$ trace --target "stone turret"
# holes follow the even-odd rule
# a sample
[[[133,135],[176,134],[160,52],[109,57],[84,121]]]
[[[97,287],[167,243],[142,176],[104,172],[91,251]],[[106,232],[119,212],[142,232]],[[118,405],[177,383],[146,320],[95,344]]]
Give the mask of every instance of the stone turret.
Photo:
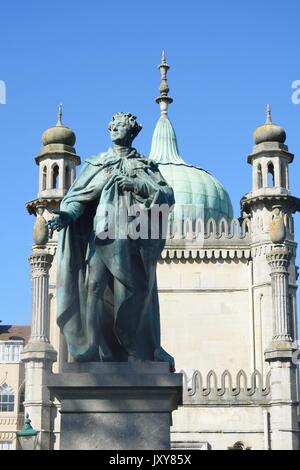
[[[39,197],[63,197],[75,179],[76,165],[80,164],[80,158],[76,153],[74,146],[76,141],[76,137],[74,133],[70,128],[63,126],[62,121],[62,107],[60,104],[58,114],[58,120],[56,126],[48,129],[44,132],[42,137],[43,147],[36,158],[36,162],[39,166]]]
[[[46,209],[50,211],[58,209],[60,201],[76,178],[76,166],[81,163],[80,157],[76,153],[75,147],[76,137],[74,132],[69,128],[62,124],[62,105],[59,105],[58,112],[58,118],[56,126],[51,127],[44,132],[42,138],[43,146],[35,160],[39,168],[39,185],[37,199],[27,203],[28,212],[36,214],[36,207],[42,204]]]
[[[62,199],[75,179],[76,175],[76,166],[80,164],[80,157],[76,154],[75,145],[76,137],[73,131],[62,124],[62,106],[59,105],[57,125],[48,129],[42,135],[43,146],[35,160],[39,168],[39,183],[37,197],[26,204],[28,212],[36,216],[33,233],[33,247],[29,259],[31,268],[32,290],[32,322],[31,337],[28,344],[22,354],[22,360],[25,364],[25,398],[24,407],[29,413],[34,427],[40,432],[38,448],[42,450],[52,448],[54,436],[52,423],[56,415],[56,408],[51,399],[47,387],[45,387],[46,379],[53,371],[58,370],[65,359],[66,349],[63,337],[59,331],[56,321],[56,266],[55,259],[57,244],[57,233],[53,234],[50,240],[46,221],[53,217],[52,210],[58,210]]]
[[[294,155],[288,151],[288,147],[285,143],[286,138],[286,134],[283,128],[277,125],[272,122],[270,106],[267,104],[267,118],[265,124],[258,126],[254,132],[254,140],[255,144],[252,151],[248,157],[248,163],[252,165],[252,191],[244,196],[241,201],[241,207],[243,214],[248,216],[251,214],[253,229],[254,231],[253,236],[258,241],[265,240],[269,240],[269,226],[273,217],[273,211],[278,205],[281,209],[287,229],[287,237],[293,241],[293,219],[292,214],[296,211],[300,210],[300,200],[292,196],[289,183],[289,166],[293,161]]]
[[[251,217],[251,260],[249,261],[251,277],[251,309],[253,340],[253,368],[261,369],[264,375],[270,370],[271,383],[270,424],[272,430],[271,441],[271,449],[298,449],[298,425],[297,421],[298,393],[297,367],[294,359],[297,336],[296,292],[297,288],[297,269],[295,265],[296,251],[293,226],[293,214],[300,209],[300,199],[292,196],[289,181],[289,166],[293,161],[294,155],[290,153],[285,143],[286,135],[284,129],[272,122],[270,107],[268,104],[266,123],[256,128],[254,135],[254,147],[248,158],[248,163],[252,165],[252,191],[244,196],[241,200],[242,217]],[[264,340],[259,355],[257,353],[262,336]]]

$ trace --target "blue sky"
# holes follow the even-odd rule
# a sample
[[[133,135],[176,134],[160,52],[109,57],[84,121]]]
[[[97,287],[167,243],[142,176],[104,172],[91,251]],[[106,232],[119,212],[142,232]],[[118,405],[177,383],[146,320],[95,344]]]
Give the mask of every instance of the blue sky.
[[[291,185],[294,195],[300,195],[299,181],[300,157],[300,107],[291,102],[292,82],[300,78],[299,57],[299,21],[300,5],[298,0],[245,0],[239,3],[235,0],[203,2],[199,0],[127,1],[118,0],[107,2],[96,0],[43,2],[34,0],[2,1],[0,21],[0,80],[5,81],[7,93],[6,105],[0,105],[0,153],[2,174],[1,195],[1,231],[0,318],[6,323],[29,323],[31,317],[30,278],[27,257],[30,253],[34,220],[25,210],[25,203],[37,195],[38,169],[34,160],[40,149],[42,132],[56,122],[57,104],[62,102],[64,106],[64,123],[72,128],[77,136],[76,152],[84,159],[110,146],[106,123],[116,111],[128,111],[137,115],[144,128],[134,143],[143,154],[149,154],[152,134],[160,112],[154,98],[158,95],[159,75],[156,67],[160,62],[161,49],[165,47],[168,63],[172,66],[169,75],[170,94],[174,99],[169,114],[176,131],[181,155],[188,162],[201,166],[216,176],[230,193],[236,215],[239,215],[239,200],[251,187],[251,168],[246,158],[253,145],[252,134],[255,127],[265,121],[265,105],[271,102],[273,121],[286,128],[288,149],[297,155],[290,169]],[[300,218],[296,215],[296,239],[300,238]]]

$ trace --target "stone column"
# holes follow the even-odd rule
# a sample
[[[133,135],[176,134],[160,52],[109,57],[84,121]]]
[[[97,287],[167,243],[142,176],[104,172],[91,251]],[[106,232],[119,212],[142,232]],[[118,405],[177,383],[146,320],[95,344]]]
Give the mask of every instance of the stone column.
[[[290,342],[292,341],[291,326],[291,320],[289,317],[289,297],[288,288],[289,272],[288,270],[291,256],[285,247],[280,246],[274,248],[266,257],[271,268],[272,290],[274,321],[273,341],[279,341]]]
[[[268,348],[265,352],[265,360],[270,363],[271,371],[271,406],[270,410],[271,426],[271,450],[294,450],[299,449],[299,432],[297,414],[298,401],[297,394],[297,367],[293,358],[296,347],[294,347],[291,329],[291,319],[289,313],[289,303],[288,288],[290,255],[287,249],[284,245],[276,245],[267,256],[267,259],[271,268],[274,327],[272,340]]]
[[[32,253],[29,257],[29,261],[31,266],[32,292],[32,321],[30,342],[45,342],[49,343],[48,333],[49,313],[49,272],[52,262],[53,256],[43,249],[35,245]]]
[[[53,348],[49,341],[49,291],[49,270],[51,266],[53,256],[48,251],[46,245],[48,238],[48,232],[45,220],[42,215],[44,209],[39,207],[37,210],[37,218],[34,229],[34,240],[33,251],[29,257],[29,261],[31,266],[32,290],[32,319],[31,336],[28,343],[21,354],[22,360],[25,364],[25,400],[24,404],[25,412],[28,412],[33,426],[36,430],[40,432],[38,445],[38,449],[45,450],[52,448],[50,423],[51,411],[53,404],[50,399],[48,388],[45,385],[48,374],[51,373],[52,365],[56,360],[57,354]]]

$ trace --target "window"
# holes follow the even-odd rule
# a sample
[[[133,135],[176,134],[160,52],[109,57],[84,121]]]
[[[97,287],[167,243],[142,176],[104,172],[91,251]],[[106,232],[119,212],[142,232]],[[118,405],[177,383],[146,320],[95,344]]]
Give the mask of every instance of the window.
[[[15,397],[13,389],[8,385],[7,384],[3,384],[0,388],[0,412],[12,412],[14,411],[14,407]]]
[[[10,341],[0,341],[0,363],[16,363],[20,362],[20,354],[23,348],[24,342],[23,340],[12,340]]]
[[[258,189],[261,189],[263,185],[262,173],[262,169],[260,164],[259,163],[257,170],[257,185]]]
[[[48,167],[44,166],[42,174],[42,190],[46,190],[47,186],[47,168]]]
[[[58,189],[59,172],[59,168],[58,165],[54,165],[52,169],[52,189]]]
[[[69,166],[66,166],[65,171],[65,188],[68,189],[70,188],[71,184],[71,172]]]
[[[286,167],[284,163],[285,162],[281,162],[281,186],[282,188],[286,188]]]
[[[0,441],[0,450],[13,450],[13,445],[12,441]]]
[[[268,166],[268,187],[274,187],[274,168],[273,163],[269,163]]]

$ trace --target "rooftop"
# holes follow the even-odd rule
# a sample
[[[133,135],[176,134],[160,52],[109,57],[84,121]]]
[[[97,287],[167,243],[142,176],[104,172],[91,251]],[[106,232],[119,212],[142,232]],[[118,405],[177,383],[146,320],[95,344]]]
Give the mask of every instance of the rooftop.
[[[30,336],[30,332],[31,328],[30,325],[4,325],[0,324],[0,341],[24,340],[26,345],[28,341]]]

